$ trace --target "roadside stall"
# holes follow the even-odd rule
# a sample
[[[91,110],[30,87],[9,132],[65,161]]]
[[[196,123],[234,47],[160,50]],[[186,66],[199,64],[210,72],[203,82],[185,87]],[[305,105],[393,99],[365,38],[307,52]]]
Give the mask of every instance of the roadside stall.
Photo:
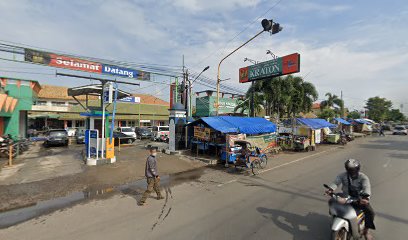
[[[338,125],[338,129],[343,131],[347,134],[351,134],[353,131],[353,125],[349,122],[342,118],[335,118],[335,123],[336,121]]]
[[[194,129],[190,149],[197,154],[201,151],[205,154],[215,156],[228,163],[235,163],[238,154],[242,149],[238,146],[236,146],[235,141],[240,140],[246,140],[252,147],[262,149],[262,152],[266,152],[276,146],[276,125],[263,118],[236,117],[232,116],[220,116],[216,117],[203,117],[189,124],[188,127]]]
[[[371,134],[372,130],[372,124],[371,122],[364,119],[354,119],[352,123],[352,124],[354,128],[355,132],[362,133],[366,133]]]
[[[314,150],[317,144],[328,140],[331,141],[336,141],[336,138],[339,138],[338,134],[333,134],[330,129],[333,129],[337,127],[336,125],[330,123],[323,119],[317,119],[319,118],[311,119],[301,118],[297,118],[297,124],[298,122],[297,130],[295,134],[296,137],[308,137],[310,142],[310,150]]]

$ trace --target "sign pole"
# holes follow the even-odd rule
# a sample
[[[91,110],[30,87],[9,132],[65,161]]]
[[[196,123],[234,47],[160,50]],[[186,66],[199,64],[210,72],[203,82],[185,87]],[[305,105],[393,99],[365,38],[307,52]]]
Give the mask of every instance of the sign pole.
[[[217,89],[216,106],[216,114],[218,117],[219,111],[219,104],[220,86],[220,81],[221,83],[220,76],[220,68],[221,64],[224,60],[230,56],[238,50],[257,37],[265,31],[263,30],[262,30],[253,37],[247,41],[230,53],[226,56],[220,61],[218,66],[217,81]]]

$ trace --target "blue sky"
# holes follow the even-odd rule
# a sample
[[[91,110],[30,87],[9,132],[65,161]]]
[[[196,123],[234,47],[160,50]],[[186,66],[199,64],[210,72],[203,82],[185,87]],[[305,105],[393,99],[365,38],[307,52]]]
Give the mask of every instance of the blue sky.
[[[306,80],[315,84],[322,99],[327,91],[339,95],[342,89],[347,106],[352,109],[360,109],[368,97],[379,95],[393,100],[395,107],[405,103],[404,112],[408,112],[408,85],[406,79],[408,75],[408,33],[406,26],[408,19],[408,6],[403,0],[395,1],[347,1],[323,0],[319,1],[295,0],[231,0],[217,1],[213,0],[111,1],[29,1],[23,0],[7,1],[0,1],[0,24],[2,28],[0,40],[22,43],[33,46],[81,55],[139,63],[150,63],[175,66],[181,66],[183,53],[186,65],[191,71],[200,72],[206,65],[211,67],[204,75],[215,80],[217,65],[221,58],[261,30],[260,23],[262,18],[274,19],[284,27],[283,31],[275,35],[263,34],[226,60],[221,67],[221,79],[232,78],[225,83],[245,91],[248,85],[238,83],[238,69],[248,64],[242,61],[245,57],[261,61],[269,60],[270,56],[265,54],[267,49],[280,56],[296,52],[301,53],[301,76],[306,76]],[[80,80],[62,80],[51,75],[29,74],[6,72],[18,70],[52,74],[56,69],[45,68],[24,64],[15,64],[0,60],[0,75],[37,79],[42,83],[71,86],[87,84]],[[141,88],[131,87],[134,91],[151,93],[165,99],[169,97],[166,85],[154,85],[142,82]],[[167,78],[156,77],[157,81],[171,81]],[[204,90],[202,86],[196,85],[195,90]],[[263,16],[263,14],[278,2],[278,4]],[[241,31],[243,32],[233,39]]]

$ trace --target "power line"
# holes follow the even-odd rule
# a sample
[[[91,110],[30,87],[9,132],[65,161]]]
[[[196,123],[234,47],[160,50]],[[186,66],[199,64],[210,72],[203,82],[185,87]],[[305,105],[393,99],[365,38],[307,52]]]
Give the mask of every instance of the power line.
[[[280,3],[283,0],[278,0],[276,3],[265,12],[261,15],[256,18],[251,22],[242,30],[235,35],[234,37],[227,41],[227,43],[222,48],[224,53],[226,46],[235,39],[257,21],[258,21],[259,18],[263,17]],[[212,52],[192,67],[195,67],[200,64],[207,59],[213,55],[221,50],[221,48],[218,48],[218,49]]]

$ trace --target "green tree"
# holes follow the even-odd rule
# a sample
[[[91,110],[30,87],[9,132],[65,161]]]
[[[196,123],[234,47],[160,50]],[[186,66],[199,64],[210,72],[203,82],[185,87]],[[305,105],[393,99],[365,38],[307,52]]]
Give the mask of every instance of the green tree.
[[[344,111],[344,101],[337,96],[337,95],[330,93],[326,93],[325,95],[327,98],[327,100],[325,100],[320,103],[320,107],[322,110],[326,108],[334,108],[334,104],[336,104],[341,109],[334,111],[338,114],[342,117],[343,117]]]
[[[381,122],[385,120],[392,106],[392,102],[388,100],[385,98],[381,98],[377,96],[368,99],[365,107],[368,111],[368,118],[369,118],[377,122]]]
[[[348,118],[355,119],[359,119],[361,115],[360,114],[358,111],[354,111],[350,112],[347,116]]]
[[[388,112],[387,119],[387,120],[396,121],[405,121],[406,119],[403,113],[401,113],[399,109],[392,109]]]
[[[317,100],[318,96],[317,91],[312,83],[304,81],[301,77],[290,75],[283,77],[278,77],[257,81],[248,90],[245,97],[245,100],[250,98],[252,93],[254,93],[255,109],[265,109],[265,114],[271,116],[283,117],[285,114],[289,117],[294,116],[301,112],[310,112],[313,102]],[[236,111],[241,110],[240,104],[235,110]],[[244,107],[245,103],[241,106]]]
[[[323,109],[318,115],[319,118],[325,119],[329,119],[334,118],[336,113],[335,112],[333,109],[327,108],[325,109]]]

